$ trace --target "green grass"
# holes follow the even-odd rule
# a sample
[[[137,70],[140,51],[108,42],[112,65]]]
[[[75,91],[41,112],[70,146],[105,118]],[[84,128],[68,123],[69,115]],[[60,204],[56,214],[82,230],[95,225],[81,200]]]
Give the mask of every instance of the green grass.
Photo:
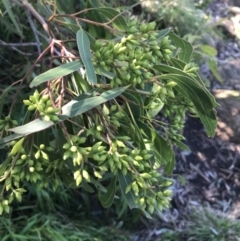
[[[97,223],[92,220],[88,220],[81,217],[77,218],[77,217],[72,218],[67,216],[60,213],[56,213],[46,214],[39,212],[34,212],[33,214],[27,215],[23,215],[13,218],[9,219],[9,217],[0,217],[0,233],[1,241],[10,240],[17,240],[20,241],[25,240],[50,241],[54,240],[59,241],[108,241],[115,240],[124,241],[131,240],[127,238],[128,235],[116,227],[112,226],[97,226]]]
[[[104,209],[95,202],[95,198],[78,191],[70,191],[60,187],[55,193],[50,190],[36,189],[29,187],[29,193],[25,194],[22,205],[15,204],[9,215],[0,217],[0,233],[1,241],[58,241],[131,241],[141,233],[141,237],[138,241],[163,241],[240,241],[240,222],[234,221],[229,219],[223,215],[207,209],[200,208],[197,210],[194,209],[187,215],[182,216],[181,229],[177,225],[175,230],[162,229],[160,234],[147,240],[149,232],[153,227],[157,228],[157,220],[147,220],[138,212],[130,211],[126,209],[125,211],[118,210],[116,205],[108,209]],[[121,218],[117,215],[122,212]]]
[[[181,223],[182,229],[176,230],[162,230],[162,231],[158,238],[151,239],[151,241],[163,241],[161,240],[168,241],[240,241],[240,222],[235,220],[231,220],[222,214],[215,211],[207,209],[200,208],[197,210],[191,210],[191,213],[185,216]]]

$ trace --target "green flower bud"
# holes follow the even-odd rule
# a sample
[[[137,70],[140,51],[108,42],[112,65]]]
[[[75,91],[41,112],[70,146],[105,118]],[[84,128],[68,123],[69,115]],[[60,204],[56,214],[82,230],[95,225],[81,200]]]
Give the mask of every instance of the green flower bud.
[[[49,115],[45,115],[43,119],[48,122],[48,121],[52,120],[51,119]]]
[[[174,87],[178,84],[174,81],[171,81],[167,83],[166,86],[169,87]]]
[[[147,24],[143,24],[140,26],[140,30],[143,34],[144,33],[148,31],[147,29],[148,25]],[[147,35],[147,37],[148,37],[148,36]]]
[[[36,102],[37,101],[39,100],[39,95],[40,97],[38,90],[34,90],[36,91],[34,92],[33,96]]]
[[[43,95],[41,99],[44,103],[45,102],[49,100],[49,95]]]
[[[133,26],[129,28],[128,31],[130,33],[135,33],[139,31],[136,26]]]
[[[167,197],[171,196],[172,195],[172,191],[170,190],[165,190],[163,193],[164,196]]]
[[[72,152],[70,151],[66,151],[65,153],[64,151],[63,160],[64,160],[68,159],[72,154]]]
[[[83,178],[87,181],[90,182],[90,177],[87,171],[85,170],[83,170],[82,173]]]
[[[26,105],[32,105],[32,102],[28,100],[23,100],[23,103]]]
[[[172,54],[172,51],[169,49],[165,49],[161,50],[162,52],[163,53],[170,55]]]
[[[28,108],[29,111],[32,111],[36,109],[36,106],[34,105],[30,105]]]
[[[156,22],[151,22],[147,24],[146,32],[147,31],[148,32],[154,30],[155,26],[156,26]]]
[[[63,145],[63,149],[70,149],[71,146],[70,143],[66,143]]]
[[[70,151],[73,152],[77,152],[77,150],[78,150],[76,146],[71,146]]]
[[[139,175],[143,178],[147,179],[153,177],[148,173],[142,173]]]
[[[40,157],[40,150],[39,150],[35,153],[34,157],[35,155],[35,159],[39,159]]]

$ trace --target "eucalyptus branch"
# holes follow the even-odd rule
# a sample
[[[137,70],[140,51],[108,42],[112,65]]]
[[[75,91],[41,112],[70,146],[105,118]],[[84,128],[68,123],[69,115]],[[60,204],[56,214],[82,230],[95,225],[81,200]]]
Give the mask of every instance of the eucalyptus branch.
[[[27,46],[25,42],[25,45],[24,43],[20,44],[14,43],[7,43],[1,40],[0,41],[0,45],[5,46],[7,46],[16,51],[22,55],[26,56],[30,56],[34,55],[31,53],[27,53],[22,51],[15,47],[22,47]],[[30,44],[33,45],[33,43]],[[36,45],[35,43],[34,45]]]
[[[7,43],[2,40],[0,40],[0,46],[3,45],[1,46],[14,47],[22,47],[35,46],[42,45],[41,43],[29,42],[25,43],[27,42],[23,43]]]
[[[39,21],[43,28],[49,35],[52,39],[53,37],[51,31],[50,32],[48,24],[45,21],[43,17],[39,14],[27,0],[22,0],[22,6],[23,6],[30,11],[33,16]]]
[[[40,47],[41,45],[38,35],[36,31],[36,28],[31,17],[31,15],[28,9],[25,10],[27,11],[25,11],[30,25],[36,40],[38,53],[40,56],[41,52],[41,47]]]
[[[20,85],[19,85],[17,90],[13,98],[13,102],[12,103],[9,111],[9,115],[11,115],[12,111],[13,108],[17,100],[17,96],[19,95],[23,82],[28,75],[33,69],[39,61],[40,60],[42,59],[44,55],[48,52],[51,46],[50,44],[39,56],[35,61],[33,64],[21,80],[18,81],[20,81]]]

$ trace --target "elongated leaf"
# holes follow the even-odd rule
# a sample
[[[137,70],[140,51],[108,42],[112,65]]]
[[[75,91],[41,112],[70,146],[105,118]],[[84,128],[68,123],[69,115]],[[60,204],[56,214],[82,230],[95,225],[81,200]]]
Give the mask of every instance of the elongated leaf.
[[[186,64],[185,62],[184,64],[184,62],[180,60],[175,58],[171,58],[171,62],[174,67],[179,69],[182,70],[183,70]],[[197,72],[195,71],[192,73],[197,77],[193,78],[198,81],[201,85],[205,86],[204,82],[202,80],[199,76]]]
[[[10,135],[1,139],[0,140],[0,148],[5,148],[3,147],[7,146],[8,143],[12,141],[20,138],[24,136],[26,134],[15,134],[17,133]]]
[[[90,193],[94,193],[94,189],[92,188],[90,184],[88,184],[83,178],[82,184],[81,182],[81,187],[85,190]]]
[[[190,150],[188,146],[180,141],[176,140],[174,140],[174,144],[181,149],[185,151],[189,151]]]
[[[171,58],[171,62],[174,67],[180,70],[183,70],[186,64],[186,63],[180,60],[175,58]]]
[[[166,36],[171,30],[171,28],[165,28],[167,29],[163,29],[158,32],[157,39],[160,39]]]
[[[64,173],[64,175],[62,175],[62,180],[64,184],[65,185],[69,188],[76,189],[74,188],[78,188],[78,186],[76,186],[76,182],[73,177],[72,173]]]
[[[209,68],[216,79],[221,83],[223,82],[223,80],[218,71],[218,66],[216,60],[212,59],[209,59],[207,62]]]
[[[12,88],[12,86],[9,86],[9,87],[5,89],[0,97],[0,118],[2,115],[2,111],[4,104],[8,91],[10,91]]]
[[[105,22],[107,18],[108,21],[112,20],[113,25],[118,29],[122,31],[128,30],[127,29],[127,25],[125,20],[123,16],[118,14],[120,13],[112,8],[101,7],[99,8],[95,8],[90,10],[90,11],[94,11],[102,15],[103,22],[104,20]],[[120,15],[117,17],[115,16]]]
[[[210,99],[213,106],[214,107],[220,106],[219,105],[216,101],[212,94],[203,86],[202,81],[199,84],[199,80],[193,78],[186,73],[176,68],[166,65],[160,64],[162,65],[158,65],[154,66],[154,69],[165,73],[169,73],[179,75],[183,77],[186,77],[186,81],[190,81],[197,85],[208,97],[208,99]]]
[[[129,103],[129,105],[131,109],[133,115],[136,121],[137,120],[140,118],[142,108],[139,106],[142,106],[142,104],[137,97],[133,94],[126,92],[123,94],[124,98],[125,96],[128,100],[133,101]]]
[[[213,47],[209,45],[200,45],[200,48],[203,53],[211,57],[215,57],[217,54],[217,50]]]
[[[161,165],[165,165],[171,160],[173,155],[173,151],[169,142],[164,139],[159,133],[157,133],[154,140],[154,150],[156,159],[155,160]]]
[[[62,114],[65,115],[60,119],[65,119],[79,115],[103,103],[110,100],[115,98],[123,92],[129,87],[127,86],[128,87],[123,87],[110,90],[107,91],[103,93],[99,96],[89,98],[85,100],[77,101],[71,101],[72,104],[71,105],[67,104],[67,107],[63,106],[62,110]]]
[[[99,72],[97,73],[100,75],[107,77],[107,78],[112,80],[115,76],[115,74],[111,72],[107,71],[104,70],[100,68]]]
[[[11,157],[8,157],[0,166],[0,177],[4,174],[7,168],[9,163],[10,163]]]
[[[42,119],[38,118],[24,125],[10,129],[9,130],[18,134],[29,135],[29,134],[37,132],[48,128],[55,124],[51,121],[46,121]],[[0,144],[1,142],[3,140],[0,140]],[[5,139],[4,137],[3,139]]]
[[[182,49],[182,50],[179,54],[179,59],[186,63],[189,63],[190,61],[193,50],[193,48],[191,44],[178,36],[172,32],[171,33],[170,31],[169,36],[173,42],[174,42],[177,47]]]
[[[128,111],[126,115],[125,116],[126,121],[128,126],[128,130],[129,130],[128,134],[134,141],[140,145],[139,147],[143,149],[145,148],[145,144],[143,139],[142,134],[137,124],[131,109],[130,105],[127,102]]]
[[[90,43],[88,37],[83,29],[80,29],[77,33],[76,39],[77,37],[77,42],[79,53],[86,69],[86,74],[88,82],[92,84],[97,84],[97,79],[94,67],[92,63],[91,58]]]
[[[217,123],[216,116],[216,114],[213,108],[214,106],[211,99],[206,91],[204,91],[203,87],[196,82],[194,81],[190,78],[185,76],[174,74],[165,74],[167,75],[162,75],[161,78],[164,79],[174,81],[179,84],[173,88],[180,92],[183,96],[187,97],[192,101],[194,105],[198,115],[204,125],[206,129],[207,134],[212,137],[214,136]]]
[[[144,213],[147,218],[152,219],[152,216],[151,218],[150,214],[143,210],[141,208],[140,206],[136,204],[136,200],[137,198],[134,192],[131,190],[126,194],[125,192],[126,188],[132,181],[131,177],[128,175],[124,176],[121,172],[118,172],[118,178],[120,187],[122,194],[128,205],[130,209],[136,208],[141,209]]]
[[[101,193],[99,190],[98,197],[101,203],[104,208],[109,208],[112,204],[114,200],[115,191],[117,176],[115,176],[112,180],[108,187],[107,188],[107,192],[105,194],[101,194]]]
[[[2,2],[4,5],[11,19],[11,20],[16,28],[16,29],[18,33],[21,37],[22,38],[24,38],[22,31],[18,23],[18,21],[17,21],[13,12],[10,5],[10,1],[8,0],[2,0]]]
[[[65,76],[74,72],[78,70],[82,67],[82,64],[78,61],[74,61],[62,65],[47,71],[45,73],[41,74],[34,78],[32,82],[30,84],[30,88],[35,87],[45,82],[60,78],[60,77]]]
[[[171,158],[170,158],[164,168],[164,172],[168,175],[171,175],[173,171],[175,164],[175,157],[174,152],[170,153],[172,154]]]
[[[61,122],[67,119],[81,114],[103,103],[115,98],[127,89],[130,86],[126,86],[126,87],[117,88],[110,90],[107,91],[101,94],[100,96],[92,97],[80,101],[72,100],[70,105],[69,103],[64,106],[63,105],[62,111],[63,115],[58,116]],[[17,133],[1,139],[0,142],[0,148],[3,148],[5,145],[7,143],[14,139],[34,133],[45,129],[50,127],[55,124],[51,121],[45,121],[39,118],[22,126],[20,126],[15,128],[9,129],[11,131]]]

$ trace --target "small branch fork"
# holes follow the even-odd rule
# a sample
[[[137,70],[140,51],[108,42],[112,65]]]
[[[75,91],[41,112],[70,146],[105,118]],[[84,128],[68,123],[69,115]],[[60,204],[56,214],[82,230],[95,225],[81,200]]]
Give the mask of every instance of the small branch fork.
[[[97,26],[101,26],[113,32],[119,30],[115,30],[108,25],[116,19],[120,14],[115,17],[109,21],[105,23],[101,23],[78,17],[77,16],[83,13],[93,9],[94,8],[85,9],[79,12],[72,14],[56,14],[56,4],[53,4],[53,13],[48,20],[44,19],[27,0],[12,0],[13,2],[21,7],[25,8],[27,19],[32,30],[35,38],[36,42],[26,43],[6,43],[0,39],[0,45],[10,47],[14,50],[24,55],[32,55],[32,53],[24,53],[17,48],[21,47],[30,46],[37,46],[38,57],[31,67],[27,72],[22,79],[18,81],[19,85],[17,90],[14,96],[13,101],[10,108],[10,116],[14,106],[25,79],[31,72],[39,61],[47,54],[50,53],[50,61],[49,68],[52,68],[54,58],[61,58],[61,60],[68,59],[70,62],[74,59],[79,59],[79,57],[70,52],[64,45],[64,43],[73,41],[72,39],[67,41],[57,40],[51,30],[50,26],[51,22],[62,23],[58,18],[71,18],[75,19],[77,24],[80,26],[79,21],[84,22],[90,23]],[[39,32],[35,26],[34,19],[36,19],[41,25],[45,32],[46,32],[47,36]],[[40,37],[44,38],[49,44],[46,49],[42,51],[42,45],[40,41]],[[47,88],[43,93],[49,93],[50,97],[55,105],[51,91],[50,82],[47,83]],[[62,79],[58,82],[65,91],[64,79]],[[60,100],[64,94],[62,90],[60,94]],[[58,107],[60,108],[62,101],[58,101]]]

